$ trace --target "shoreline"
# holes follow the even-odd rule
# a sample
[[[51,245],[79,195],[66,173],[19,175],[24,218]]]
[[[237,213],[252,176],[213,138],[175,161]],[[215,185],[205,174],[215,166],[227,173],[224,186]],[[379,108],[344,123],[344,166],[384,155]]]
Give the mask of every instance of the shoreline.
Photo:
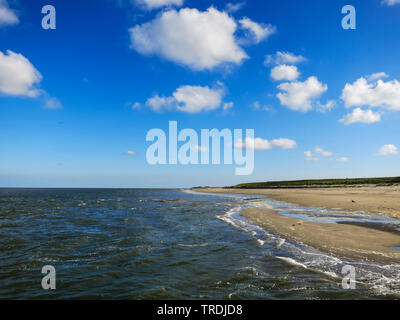
[[[372,227],[367,224],[347,223],[326,223],[306,221],[297,218],[282,216],[272,209],[249,208],[241,211],[240,215],[271,233],[292,241],[310,246],[327,253],[349,258],[372,261],[385,264],[400,264],[400,251],[394,248],[400,247],[400,233]],[[218,188],[196,189],[194,191],[213,193],[263,195],[274,200],[314,208],[340,209],[350,211],[365,212],[399,218],[400,214],[400,187],[362,187],[355,191],[341,188],[317,189],[299,189],[291,190],[283,189],[279,190],[275,189],[228,189]]]
[[[362,226],[328,223],[310,222],[299,219],[279,215],[278,213],[271,209],[249,208],[244,210],[239,214],[251,222],[261,227],[272,234],[280,236],[287,240],[310,246],[326,253],[348,258],[352,259],[365,260],[386,264],[400,264],[400,251],[393,248],[400,246],[400,236],[389,232],[366,228]]]
[[[217,188],[201,188],[193,190],[200,192],[235,194],[264,195],[273,200],[294,204],[306,207],[329,209],[340,209],[355,212],[366,212],[378,215],[385,215],[394,218],[400,219],[400,186],[381,186],[377,187],[370,186],[366,187],[350,188],[340,187],[318,188],[274,189],[249,189]]]

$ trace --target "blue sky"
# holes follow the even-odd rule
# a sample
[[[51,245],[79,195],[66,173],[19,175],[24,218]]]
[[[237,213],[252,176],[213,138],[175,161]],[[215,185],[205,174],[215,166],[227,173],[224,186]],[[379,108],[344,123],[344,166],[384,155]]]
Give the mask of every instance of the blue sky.
[[[56,30],[43,30],[41,21],[44,16],[40,11],[49,1],[0,0],[0,187],[185,187],[197,185],[228,185],[242,182],[306,178],[392,176],[399,175],[400,119],[400,0],[304,1],[282,0],[238,2],[198,0],[120,0],[50,1],[56,9]],[[148,165],[145,155],[150,143],[145,140],[147,131],[154,128],[168,129],[168,121],[177,120],[179,129],[255,129],[255,135],[261,143],[255,150],[255,172],[249,176],[235,176],[233,166],[169,165]],[[356,8],[356,30],[343,30],[341,8],[348,3]],[[285,138],[295,142],[295,146],[271,145],[271,141]]]

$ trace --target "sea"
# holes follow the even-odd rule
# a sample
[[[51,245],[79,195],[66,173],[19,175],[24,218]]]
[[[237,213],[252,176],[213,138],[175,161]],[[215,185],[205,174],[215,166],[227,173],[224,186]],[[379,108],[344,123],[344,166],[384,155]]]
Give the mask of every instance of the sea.
[[[12,189],[2,188],[0,192],[0,299],[204,299],[238,300],[243,299],[318,299],[400,299],[400,265],[383,265],[370,262],[345,259],[288,240],[269,233],[240,216],[240,211],[249,207],[271,208],[283,215],[327,223],[356,222],[378,223],[394,230],[400,231],[399,220],[364,213],[350,213],[342,211],[310,208],[274,201],[263,196],[216,194],[205,194],[187,189]],[[47,274],[42,272],[45,265],[54,267],[56,288],[52,290],[43,290],[42,281]],[[343,268],[346,264],[355,268],[355,289],[345,289]]]

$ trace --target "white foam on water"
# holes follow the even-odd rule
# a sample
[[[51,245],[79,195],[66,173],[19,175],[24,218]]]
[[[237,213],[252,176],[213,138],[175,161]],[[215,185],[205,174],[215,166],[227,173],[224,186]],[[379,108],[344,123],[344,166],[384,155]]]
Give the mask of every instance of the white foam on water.
[[[307,269],[307,266],[291,258],[285,257],[276,256],[276,258],[277,258],[284,261],[289,264]]]
[[[297,205],[289,204],[268,199],[255,200],[240,204],[232,208],[223,215],[216,216],[217,218],[235,227],[252,235],[255,240],[255,244],[269,256],[273,256],[291,265],[300,267],[313,272],[317,272],[339,281],[346,275],[342,275],[342,268],[346,265],[353,265],[356,269],[356,283],[360,285],[368,288],[377,295],[391,295],[400,296],[400,265],[381,265],[368,262],[346,259],[342,259],[322,252],[306,245],[295,243],[269,233],[260,227],[253,224],[239,215],[243,209],[251,207],[274,209],[280,208],[278,213],[282,214],[282,210],[293,211],[302,211],[306,213],[317,214],[326,214],[325,220],[331,214],[347,215],[348,214],[354,217],[377,219],[381,222],[394,222],[393,218],[373,215],[363,212],[349,213],[340,209],[335,210],[329,209],[303,208]],[[182,191],[190,194],[237,198],[239,200],[244,200],[244,195],[237,195],[206,193],[202,193],[190,190],[184,189]]]
[[[278,248],[279,248],[285,243],[285,239],[281,239],[278,244],[277,247]]]
[[[261,245],[259,246],[263,246],[265,243],[266,242],[260,239],[257,239],[257,242]]]
[[[253,224],[239,215],[242,210],[249,207],[269,207],[274,208],[269,204],[265,205],[257,202],[255,206],[251,205],[254,203],[250,202],[235,207],[231,209],[224,215],[217,216],[220,220],[224,221],[235,227],[252,235],[261,249],[266,250],[266,254],[271,255],[291,265],[303,268],[313,272],[321,273],[328,277],[339,281],[346,275],[342,275],[342,268],[346,265],[353,265],[356,269],[356,283],[369,288],[377,295],[400,295],[400,265],[389,265],[385,266],[353,260],[343,259],[327,254],[308,246],[288,241],[285,239],[271,234],[260,227]]]
[[[187,247],[204,247],[209,245],[209,243],[201,243],[199,244],[178,244],[178,246]]]

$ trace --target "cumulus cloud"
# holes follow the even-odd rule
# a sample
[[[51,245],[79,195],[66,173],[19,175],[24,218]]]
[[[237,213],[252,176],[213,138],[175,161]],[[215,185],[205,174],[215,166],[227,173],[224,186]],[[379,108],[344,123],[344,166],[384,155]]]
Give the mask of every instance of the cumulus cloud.
[[[207,11],[202,12],[196,9],[184,8],[179,11],[171,10],[163,12],[150,22],[135,26],[129,30],[131,38],[131,47],[143,55],[150,55],[155,54],[164,58],[189,67],[195,70],[209,70],[226,63],[241,64],[248,56],[238,44],[234,34],[237,29],[237,25],[234,19],[225,12],[221,12],[211,6]]]
[[[184,2],[184,0],[135,0],[135,1],[139,6],[144,8],[148,10],[158,9],[159,8],[167,6],[182,6]]]
[[[379,156],[396,155],[398,154],[398,150],[396,146],[392,144],[386,144],[388,145],[384,145],[379,151],[378,154]]]
[[[244,18],[240,20],[239,21],[239,25],[240,23],[242,29],[244,29],[248,31],[248,39],[252,42],[256,43],[256,44],[261,42],[261,41],[265,40],[270,36],[276,32],[276,28],[274,26],[270,25],[260,24],[255,22],[248,18]]]
[[[381,119],[381,115],[378,113],[371,110],[364,110],[360,108],[355,108],[353,111],[341,119],[339,121],[344,124],[347,125],[355,123],[364,123],[369,124],[379,122]]]
[[[42,81],[42,75],[35,68],[28,59],[21,54],[18,54],[8,49],[4,55],[0,50],[0,94],[11,96],[15,96],[36,97],[40,94],[40,90],[35,87],[37,85]]]
[[[264,150],[268,150],[274,148],[274,147],[284,149],[292,149],[296,147],[297,145],[296,141],[290,139],[284,138],[277,139],[271,140],[271,141],[260,138],[249,138],[249,137],[244,140],[239,140],[235,142],[235,148],[240,149],[252,149],[258,151]]]
[[[164,110],[170,110],[174,109],[175,105],[175,101],[174,98],[170,97],[161,97],[157,94],[150,98],[146,101],[146,105],[156,112],[160,112]]]
[[[287,106],[289,109],[297,111],[305,112],[313,109],[313,101],[319,98],[328,89],[327,85],[319,81],[315,76],[312,76],[303,82],[299,81],[293,82],[286,82],[279,85],[278,87],[282,92],[278,93],[277,96],[280,101],[282,105]]]
[[[240,2],[236,3],[227,3],[225,7],[225,11],[229,12],[230,13],[234,13],[240,10],[245,4],[245,2]]]
[[[194,86],[182,86],[176,90],[173,94],[173,96],[178,103],[177,110],[187,113],[198,113],[200,112],[214,110],[220,107],[224,93],[223,89],[217,89],[215,90],[208,87]]]
[[[347,157],[339,157],[341,158],[337,158],[336,161],[339,162],[348,162],[349,160],[349,158]]]
[[[225,93],[223,88],[212,89],[207,86],[204,87],[200,86],[191,86],[188,85],[179,87],[170,97],[161,97],[156,95],[146,101],[146,105],[154,111],[158,112],[166,110],[167,111],[179,111],[187,113],[197,113],[209,111],[217,109],[221,106],[223,97]],[[234,106],[228,103],[224,105],[224,109],[226,110]]]
[[[384,4],[388,6],[392,6],[398,4],[400,4],[400,0],[382,0],[382,4]]]
[[[0,27],[4,26],[8,26],[15,25],[19,23],[19,20],[17,16],[14,11],[10,9],[7,0],[0,0]]]
[[[347,83],[344,88],[341,97],[344,102],[346,107],[358,107],[362,106],[377,107],[383,107],[392,110],[400,110],[400,82],[396,80],[388,81],[386,82],[380,79],[376,81],[369,81],[365,78],[361,77],[352,84]]]
[[[299,63],[307,61],[307,59],[300,55],[296,55],[292,53],[288,52],[284,52],[278,51],[273,55],[266,55],[265,58],[265,62],[264,62],[266,66],[276,64],[276,65],[285,64],[299,64]]]
[[[299,76],[300,74],[296,66],[286,65],[278,65],[271,70],[271,78],[277,81],[281,81],[285,80],[290,81],[296,80]]]

